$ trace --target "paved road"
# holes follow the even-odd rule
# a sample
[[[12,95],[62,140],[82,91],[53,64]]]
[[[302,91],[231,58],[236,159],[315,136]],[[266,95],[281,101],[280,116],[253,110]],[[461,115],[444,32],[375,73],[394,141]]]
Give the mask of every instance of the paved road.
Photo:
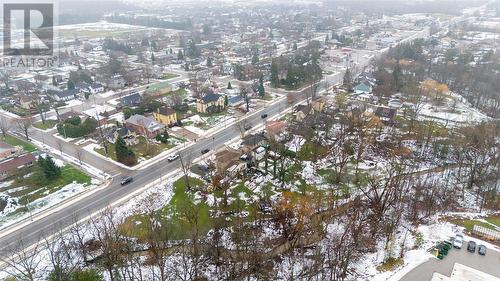
[[[433,273],[436,272],[443,274],[446,276],[450,276],[455,263],[459,263],[484,272],[494,276],[500,278],[500,252],[489,249],[488,248],[486,256],[481,256],[476,253],[468,253],[465,248],[466,244],[464,242],[464,246],[461,250],[451,249],[448,255],[442,260],[440,260],[433,258],[414,269],[405,275],[400,281],[424,281],[431,280]]]

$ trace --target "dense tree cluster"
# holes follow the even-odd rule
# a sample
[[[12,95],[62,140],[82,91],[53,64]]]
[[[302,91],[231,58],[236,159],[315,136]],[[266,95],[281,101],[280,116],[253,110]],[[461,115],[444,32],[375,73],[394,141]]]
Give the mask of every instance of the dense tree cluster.
[[[449,89],[467,99],[471,104],[492,117],[500,117],[500,78],[497,70],[499,63],[499,57],[491,52],[484,53],[478,62],[473,61],[472,54],[465,50],[459,50],[453,47],[441,54],[445,59],[436,61],[439,56],[436,46],[438,42],[431,40],[416,40],[411,43],[402,44],[390,49],[387,55],[376,63],[377,69],[376,73],[377,85],[374,90],[376,94],[387,95],[400,91],[407,92],[411,89],[418,89],[421,82],[425,80],[435,80],[440,84],[447,85]]]
[[[58,124],[57,127],[58,132],[61,136],[73,138],[77,138],[85,136],[92,133],[96,130],[97,126],[97,120],[93,118],[89,117],[82,122],[80,117],[76,116],[67,119],[61,123]]]
[[[192,27],[192,23],[191,23],[190,19],[183,21],[169,21],[155,17],[138,17],[115,15],[113,15],[105,18],[111,22],[118,23],[145,26],[171,29],[186,30]]]
[[[273,87],[284,87],[288,89],[296,89],[306,85],[309,83],[313,83],[321,80],[322,76],[322,71],[317,62],[318,58],[318,53],[313,52],[302,55],[297,55],[292,59],[288,60],[278,59],[273,59],[271,66],[270,80]],[[285,73],[285,77],[282,77],[281,73]]]
[[[117,41],[112,38],[105,38],[103,43],[102,45],[104,49],[112,51],[120,51],[130,55],[131,54],[133,54],[133,52],[132,48],[124,43],[120,42]]]

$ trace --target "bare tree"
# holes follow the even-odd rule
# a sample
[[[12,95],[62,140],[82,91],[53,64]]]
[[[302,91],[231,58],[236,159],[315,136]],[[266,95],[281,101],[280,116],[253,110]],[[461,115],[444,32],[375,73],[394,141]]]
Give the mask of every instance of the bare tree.
[[[249,95],[250,89],[249,91],[248,87],[243,84],[240,84],[239,86],[240,90],[240,94],[243,98],[246,106],[246,111],[248,114],[249,110],[250,97]]]
[[[15,120],[18,129],[24,133],[26,140],[30,141],[28,130],[32,127],[33,123],[33,121],[32,117],[26,117],[22,118],[19,118]]]
[[[7,133],[11,127],[12,124],[10,120],[6,117],[2,115],[1,117],[0,115],[0,130],[3,136],[6,137]]]
[[[63,140],[59,139],[57,139],[56,143],[61,155],[63,155],[63,151],[64,147],[65,144]]]
[[[247,125],[246,120],[247,119],[243,119],[241,120],[236,123],[236,127],[239,129],[241,137],[243,138],[245,134],[246,130],[247,129],[245,129]]]
[[[28,248],[21,239],[14,247],[9,249],[4,253],[2,253],[2,257],[0,259],[7,267],[4,271],[11,276],[17,279],[22,280],[29,280],[31,281],[38,280],[41,268],[42,257],[40,254],[40,246],[38,242]]]
[[[76,156],[78,160],[80,165],[82,165],[84,157],[84,154],[83,149],[77,149],[76,152]]]
[[[187,190],[190,190],[189,175],[190,170],[192,163],[191,156],[190,154],[188,155],[181,153],[179,153],[179,158],[181,165],[181,169],[184,175],[185,180],[186,184]]]

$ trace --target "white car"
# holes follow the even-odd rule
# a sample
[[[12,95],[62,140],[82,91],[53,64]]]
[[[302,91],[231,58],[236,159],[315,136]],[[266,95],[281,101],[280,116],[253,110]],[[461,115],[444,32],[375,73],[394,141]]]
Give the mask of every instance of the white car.
[[[169,155],[167,158],[168,161],[171,162],[179,158],[179,154],[171,154],[173,155]]]
[[[455,237],[454,241],[453,242],[453,247],[459,249],[461,249],[463,244],[463,235],[459,234],[458,233]]]

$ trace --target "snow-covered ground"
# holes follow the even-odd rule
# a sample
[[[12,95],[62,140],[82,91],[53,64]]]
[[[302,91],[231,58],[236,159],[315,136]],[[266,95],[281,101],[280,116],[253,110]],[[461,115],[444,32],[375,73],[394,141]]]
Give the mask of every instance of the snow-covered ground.
[[[446,99],[445,105],[437,106],[429,103],[425,103],[422,108],[420,112],[420,118],[425,120],[429,119],[443,123],[448,124],[448,122],[452,123],[467,124],[472,124],[479,123],[490,119],[484,114],[470,105],[465,99],[458,95],[454,93],[450,93],[450,97]]]

